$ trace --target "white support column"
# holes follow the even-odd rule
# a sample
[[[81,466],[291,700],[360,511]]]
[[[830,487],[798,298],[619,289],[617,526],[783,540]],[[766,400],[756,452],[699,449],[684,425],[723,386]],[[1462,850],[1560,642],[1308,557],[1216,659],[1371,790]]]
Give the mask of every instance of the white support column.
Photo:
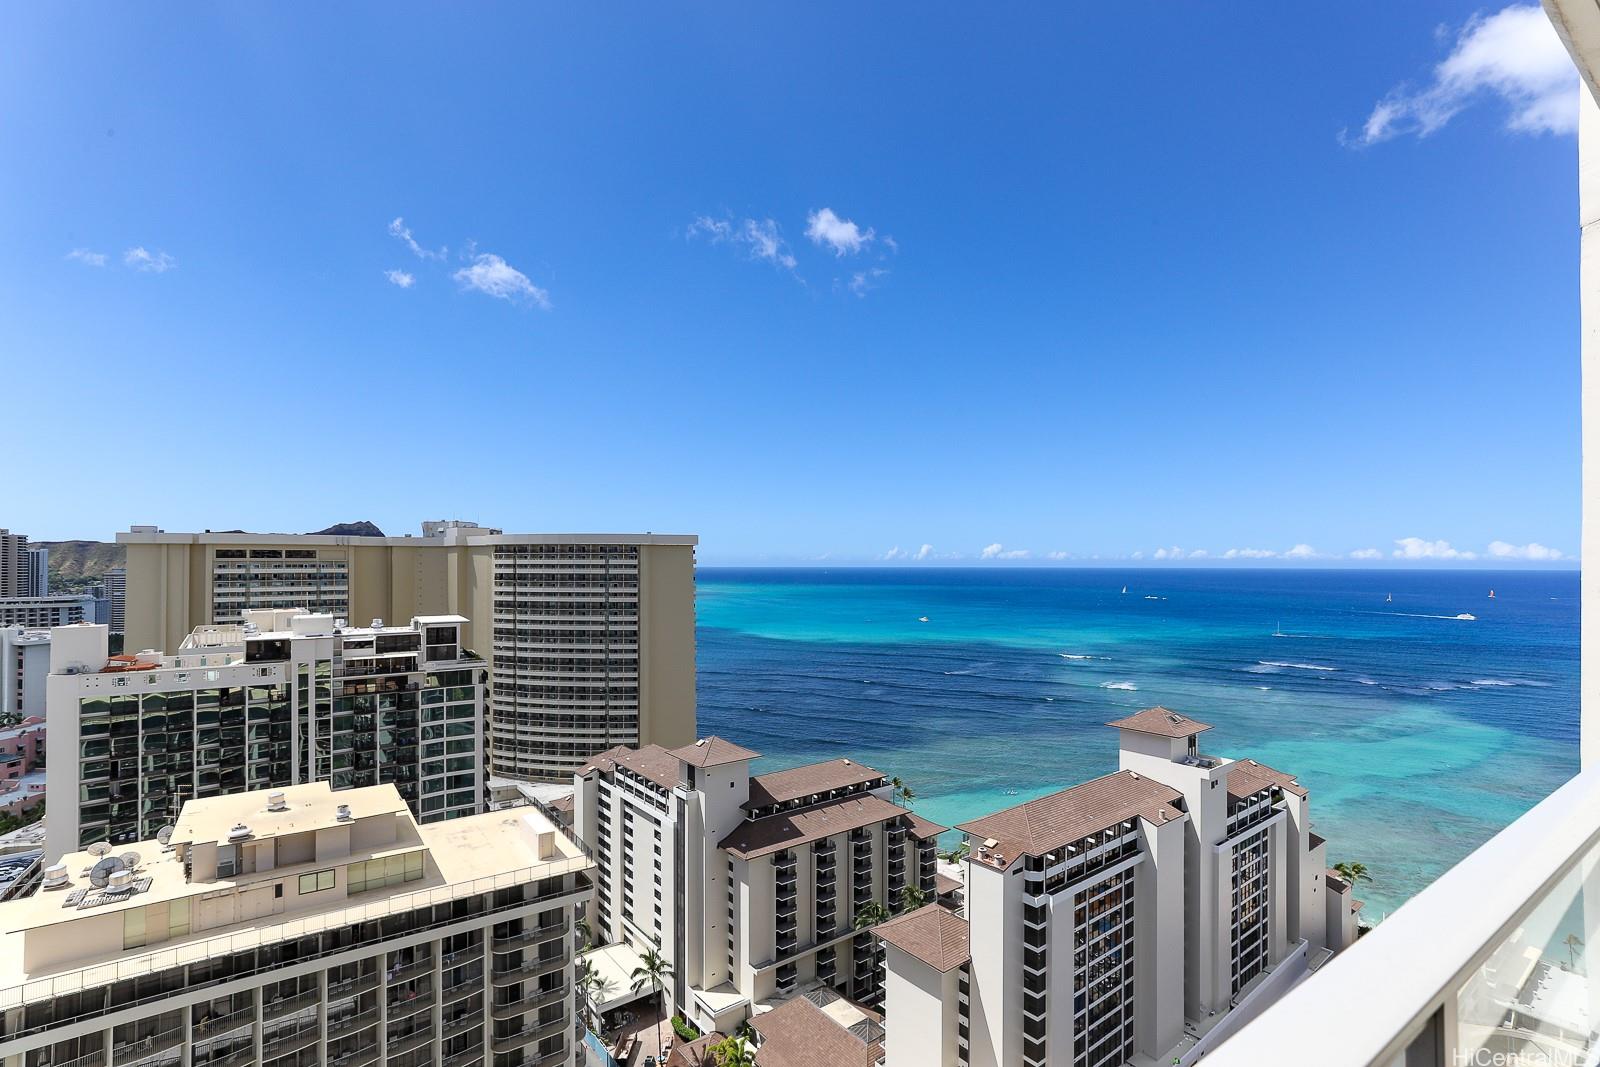
[[[1579,192],[1581,233],[1580,256],[1580,281],[1583,444],[1583,509],[1582,558],[1586,570],[1588,562],[1600,565],[1600,108],[1587,85],[1579,86]],[[1581,765],[1586,769],[1600,766],[1600,638],[1600,590],[1586,582],[1582,594],[1581,621],[1583,635],[1581,658]]]

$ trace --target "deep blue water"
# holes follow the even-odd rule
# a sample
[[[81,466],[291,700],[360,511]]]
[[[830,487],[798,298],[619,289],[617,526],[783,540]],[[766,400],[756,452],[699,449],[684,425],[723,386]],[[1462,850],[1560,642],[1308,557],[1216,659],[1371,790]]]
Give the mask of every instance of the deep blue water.
[[[950,825],[1116,769],[1115,735],[1103,722],[1160,703],[1216,726],[1205,738],[1208,752],[1259,760],[1296,775],[1311,791],[1314,826],[1330,841],[1330,858],[1364,861],[1377,879],[1362,891],[1375,918],[1390,910],[1574,773],[1577,767],[1579,578],[1575,572],[1018,569],[701,569],[698,582],[699,730],[728,736],[765,754],[758,771],[845,754],[903,778],[916,789],[918,813]]]

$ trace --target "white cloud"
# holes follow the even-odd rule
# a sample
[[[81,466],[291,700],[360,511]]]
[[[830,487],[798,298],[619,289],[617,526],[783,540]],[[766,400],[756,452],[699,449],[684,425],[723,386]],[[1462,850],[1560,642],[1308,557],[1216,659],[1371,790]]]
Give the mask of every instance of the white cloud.
[[[1488,545],[1488,554],[1496,558],[1538,561],[1558,561],[1566,558],[1562,552],[1535,542],[1520,546],[1497,540]]]
[[[1395,558],[1413,560],[1423,559],[1472,560],[1477,558],[1476,553],[1456,549],[1446,540],[1427,541],[1413,536],[1395,540],[1397,547],[1392,554]]]
[[[65,255],[66,259],[76,261],[92,267],[101,267],[105,266],[108,258],[106,254],[91,251],[77,247]]]
[[[477,290],[491,296],[509,301],[527,300],[546,310],[551,306],[548,292],[534,285],[528,277],[511,266],[500,255],[481,253],[475,256],[471,265],[457,270],[452,277],[464,287]]]
[[[918,561],[923,561],[932,557],[935,548],[930,544],[925,543],[920,546],[913,558]]]
[[[174,258],[163,251],[151,252],[139,245],[128,249],[124,252],[123,261],[126,266],[145,272],[163,273],[178,266]]]
[[[980,558],[984,560],[996,559],[1001,560],[1012,560],[1027,559],[1032,555],[1029,549],[1018,549],[1006,550],[1001,543],[992,543],[984,548],[980,554]]]
[[[1346,141],[1358,145],[1370,145],[1413,132],[1422,138],[1438,130],[1479,97],[1495,94],[1511,109],[1505,124],[1510,131],[1533,133],[1570,133],[1576,129],[1577,111],[1576,76],[1571,60],[1539,4],[1511,5],[1492,15],[1474,15],[1457,31],[1452,52],[1433,69],[1431,83],[1422,89],[1399,85],[1377,104],[1358,135]]]
[[[1194,550],[1189,553],[1189,558],[1194,560],[1209,558],[1209,554],[1208,550],[1202,549]]]
[[[1364,548],[1350,552],[1350,558],[1354,560],[1372,560],[1384,558],[1382,552],[1375,548]]]
[[[1130,558],[1134,560],[1143,560],[1145,553],[1141,550],[1136,550],[1131,554]]]
[[[400,270],[391,269],[384,272],[385,276],[390,283],[403,289],[410,289],[415,283],[415,277],[410,273]]]
[[[423,247],[415,240],[411,230],[405,224],[403,217],[396,217],[388,226],[388,233],[405,243],[414,254],[423,259],[442,259],[446,257],[448,250],[442,247],[437,251],[430,250]]]
[[[1055,561],[1062,561],[1070,559],[1070,553],[1065,551],[1057,550],[1048,552],[1046,558]]]
[[[865,296],[868,291],[877,287],[878,281],[890,273],[887,269],[879,268],[872,268],[867,270],[854,272],[847,284],[850,291],[859,297]]]
[[[1264,559],[1277,558],[1280,554],[1273,550],[1250,548],[1231,548],[1223,553],[1222,559]]]
[[[699,216],[686,228],[686,236],[692,238],[703,235],[713,243],[729,243],[743,247],[752,259],[768,262],[792,272],[798,264],[773,218],[758,220],[749,217],[736,223],[730,219],[718,219],[707,216]]]
[[[1161,548],[1156,550],[1153,554],[1152,558],[1156,560],[1180,560],[1186,557],[1186,553],[1179,547],[1173,546],[1169,548]]]
[[[1300,542],[1284,553],[1284,557],[1290,559],[1306,559],[1319,558],[1319,553],[1311,546]]]
[[[873,241],[875,235],[871,227],[863,231],[854,221],[839,218],[831,208],[825,207],[808,215],[806,235],[813,243],[830,247],[838,257],[859,252]]]
[[[909,558],[909,553],[897,545],[881,556],[881,559],[887,561],[894,561],[903,560]]]

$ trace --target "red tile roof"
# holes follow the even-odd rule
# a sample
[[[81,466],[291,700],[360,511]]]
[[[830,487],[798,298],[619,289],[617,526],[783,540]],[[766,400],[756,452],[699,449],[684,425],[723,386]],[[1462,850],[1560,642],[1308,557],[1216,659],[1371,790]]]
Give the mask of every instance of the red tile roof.
[[[849,759],[834,759],[787,770],[751,777],[749,800],[745,807],[756,808],[803,798],[835,789],[859,785],[885,778],[884,773]]]
[[[1107,723],[1107,726],[1173,738],[1188,737],[1213,728],[1211,726],[1185,717],[1162,706],[1156,706],[1138,712],[1131,716]]]
[[[1177,790],[1126,769],[958,826],[980,843],[991,839],[997,842],[984,857],[975,848],[971,859],[1005,869],[1021,855],[1041,856],[1101,830],[1137,816],[1158,824],[1184,817],[1175,805],[1183,797]],[[987,857],[998,854],[1004,862],[995,863]]]
[[[785,812],[742,823],[719,843],[721,847],[745,859],[751,859],[865,826],[881,823],[905,814],[901,808],[872,794],[862,794],[791,812]]]
[[[874,928],[874,932],[883,940],[939,971],[948,971],[970,960],[968,922],[941,904],[931,904],[888,920]]]

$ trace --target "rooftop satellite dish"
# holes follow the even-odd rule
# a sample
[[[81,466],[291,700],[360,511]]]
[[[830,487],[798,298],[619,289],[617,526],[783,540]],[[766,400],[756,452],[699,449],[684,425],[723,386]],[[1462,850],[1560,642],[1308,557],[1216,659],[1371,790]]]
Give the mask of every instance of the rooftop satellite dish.
[[[136,869],[141,861],[142,858],[137,851],[131,850],[120,855],[119,858],[125,867],[130,870]]]
[[[156,836],[157,841],[164,847],[169,845],[174,832],[174,828],[171,824],[161,828],[158,832]]]
[[[89,845],[86,850],[89,854],[98,858],[106,855],[111,851],[111,847],[107,842],[99,841]]]
[[[120,870],[124,869],[122,862],[119,858],[108,856],[97,862],[91,870],[89,876],[90,883],[94,888],[103,889],[107,887],[113,874]]]

